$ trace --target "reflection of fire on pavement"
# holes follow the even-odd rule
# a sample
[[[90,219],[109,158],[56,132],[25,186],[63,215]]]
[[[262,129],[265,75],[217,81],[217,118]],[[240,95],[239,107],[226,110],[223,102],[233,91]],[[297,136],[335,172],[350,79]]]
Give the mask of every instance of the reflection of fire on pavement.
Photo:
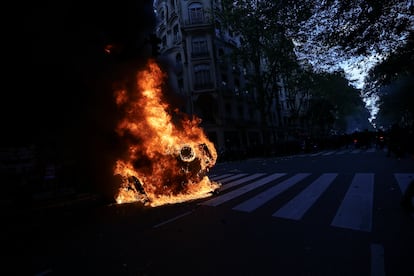
[[[217,153],[213,143],[208,140],[204,132],[199,126],[200,120],[196,118],[184,118],[176,121],[168,111],[169,105],[163,100],[161,87],[165,76],[156,63],[150,59],[146,69],[137,73],[136,85],[119,89],[115,93],[117,106],[122,110],[124,115],[117,127],[117,132],[127,147],[125,156],[117,160],[113,173],[120,176],[122,182],[118,192],[115,197],[117,203],[123,203],[140,201],[150,206],[157,206],[165,204],[177,203],[210,196],[220,187],[220,183],[212,182],[206,174],[216,163]],[[176,116],[182,115],[176,111]]]

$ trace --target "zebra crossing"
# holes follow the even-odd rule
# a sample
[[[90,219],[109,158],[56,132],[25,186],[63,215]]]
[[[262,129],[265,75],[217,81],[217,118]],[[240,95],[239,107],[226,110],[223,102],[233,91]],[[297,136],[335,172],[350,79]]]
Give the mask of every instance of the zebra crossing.
[[[211,180],[222,183],[219,194],[211,198],[205,200],[199,203],[201,205],[216,207],[225,203],[233,202],[238,200],[231,201],[247,194],[254,194],[247,198],[243,197],[243,202],[232,203],[231,209],[237,211],[251,213],[257,210],[264,205],[272,201],[277,200],[279,196],[298,184],[310,182],[296,195],[272,213],[272,217],[300,221],[312,207],[316,205],[321,197],[334,182],[341,176],[340,173],[323,173],[317,176],[317,178],[311,181],[306,181],[311,177],[312,173],[296,173],[292,175],[285,173],[255,173],[251,174],[234,172],[221,175],[211,175]],[[375,173],[355,173],[352,178],[332,220],[331,218],[330,226],[368,232],[372,230],[375,177]],[[393,176],[403,194],[409,183],[414,177],[414,173],[394,173]]]
[[[370,153],[381,152],[386,152],[386,150],[384,147],[383,149],[374,147],[368,148],[354,148],[350,147],[352,148],[339,149],[331,150],[324,150],[312,153],[302,154],[295,155],[295,156],[302,157],[307,157],[326,156],[336,155],[351,154]]]

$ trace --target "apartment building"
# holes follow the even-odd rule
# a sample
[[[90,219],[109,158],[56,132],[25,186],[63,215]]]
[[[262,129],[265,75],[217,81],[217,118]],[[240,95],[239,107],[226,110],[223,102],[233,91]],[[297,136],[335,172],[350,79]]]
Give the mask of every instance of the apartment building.
[[[169,79],[176,90],[186,100],[182,110],[188,114],[199,116],[202,120],[201,125],[209,137],[215,144],[218,151],[243,152],[253,150],[263,143],[263,130],[260,126],[260,114],[256,102],[255,90],[247,89],[249,69],[232,59],[230,53],[240,42],[237,35],[228,30],[221,28],[220,22],[214,18],[213,9],[219,5],[220,0],[201,0],[197,1],[183,0],[156,0],[154,6],[158,20],[156,34],[161,40],[161,55],[171,61],[173,69],[169,73]]]

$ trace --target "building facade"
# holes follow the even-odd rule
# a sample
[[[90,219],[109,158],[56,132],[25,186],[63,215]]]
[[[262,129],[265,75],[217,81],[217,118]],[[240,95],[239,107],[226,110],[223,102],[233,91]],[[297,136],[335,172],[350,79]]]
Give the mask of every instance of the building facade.
[[[159,0],[154,3],[158,21],[156,31],[157,37],[161,39],[161,55],[169,60],[173,65],[169,77],[170,81],[177,92],[185,99],[186,103],[181,109],[188,114],[197,116],[202,119],[201,126],[204,130],[219,152],[228,152],[239,154],[244,154],[263,144],[263,133],[260,122],[260,115],[254,90],[248,89],[248,69],[235,61],[231,58],[231,52],[240,42],[237,35],[220,27],[220,22],[214,19],[213,9],[219,5],[219,0],[202,0],[198,1],[180,0]]]

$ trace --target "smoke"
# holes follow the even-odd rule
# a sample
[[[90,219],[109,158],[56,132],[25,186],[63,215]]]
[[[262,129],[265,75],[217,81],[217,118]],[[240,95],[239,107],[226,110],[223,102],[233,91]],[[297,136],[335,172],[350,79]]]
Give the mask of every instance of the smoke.
[[[70,167],[71,173],[75,172],[76,178],[87,185],[96,184],[102,187],[110,187],[110,174],[112,174],[112,160],[119,146],[114,130],[118,117],[114,99],[113,84],[134,78],[137,71],[144,66],[151,55],[151,47],[148,42],[149,35],[155,31],[155,15],[153,9],[153,1],[146,0],[108,1],[73,1],[55,1],[37,2],[32,5],[23,23],[27,40],[25,45],[30,58],[21,65],[21,70],[16,78],[20,80],[19,91],[8,98],[10,106],[7,110],[8,118],[6,124],[9,129],[6,143],[35,144],[40,148],[55,152],[54,157],[65,166]],[[111,44],[110,54],[104,49]]]

